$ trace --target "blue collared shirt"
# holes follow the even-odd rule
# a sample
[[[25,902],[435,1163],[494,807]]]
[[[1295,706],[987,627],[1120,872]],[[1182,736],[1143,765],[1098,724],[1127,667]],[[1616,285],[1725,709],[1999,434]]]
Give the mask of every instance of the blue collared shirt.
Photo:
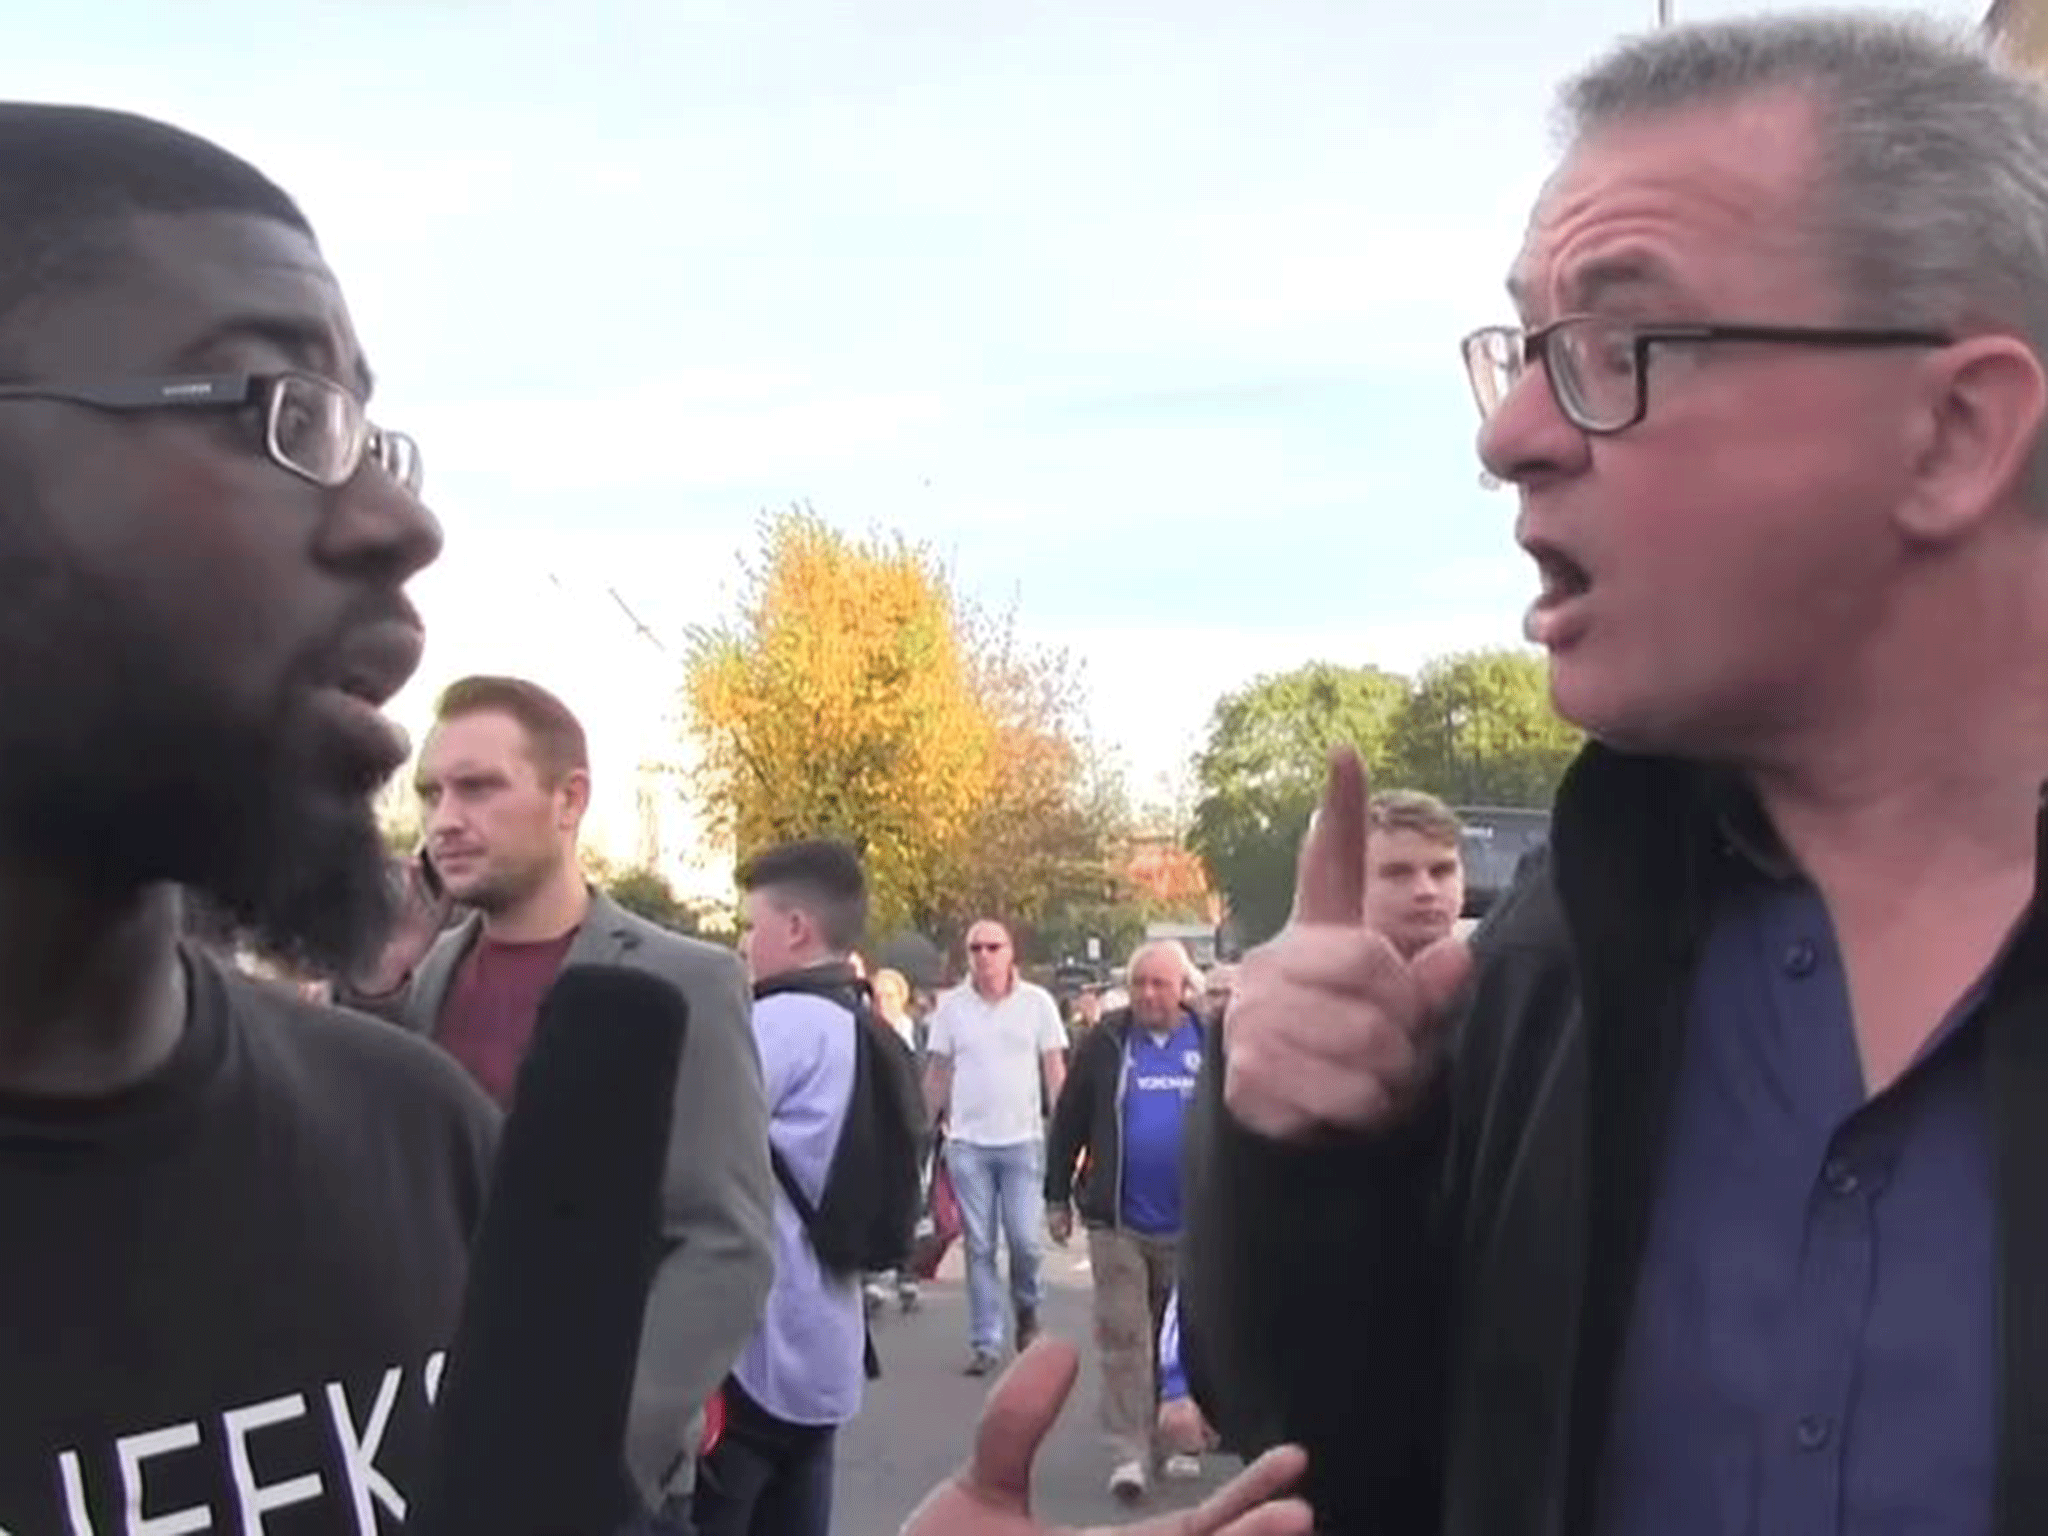
[[[1995,1451],[1994,1206],[1977,1011],[1981,986],[1963,998],[1900,1080],[1872,1098],[1865,1091],[1842,966],[1824,902],[1802,881],[1759,882],[1732,895],[1710,934],[1695,983],[1663,1167],[1620,1372],[1602,1480],[1601,1536],[1960,1536],[1990,1530]]]

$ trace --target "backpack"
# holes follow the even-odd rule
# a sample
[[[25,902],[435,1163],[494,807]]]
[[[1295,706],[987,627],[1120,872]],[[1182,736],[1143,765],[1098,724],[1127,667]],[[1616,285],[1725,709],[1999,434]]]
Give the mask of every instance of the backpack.
[[[893,1028],[877,1017],[868,983],[845,970],[819,968],[768,979],[755,987],[756,1000],[789,992],[823,997],[849,1010],[856,1035],[854,1080],[847,1112],[819,1202],[814,1207],[781,1157],[770,1148],[774,1170],[824,1269],[839,1276],[853,1276],[895,1269],[908,1262],[922,1205],[921,1150],[926,1117],[914,1056]]]

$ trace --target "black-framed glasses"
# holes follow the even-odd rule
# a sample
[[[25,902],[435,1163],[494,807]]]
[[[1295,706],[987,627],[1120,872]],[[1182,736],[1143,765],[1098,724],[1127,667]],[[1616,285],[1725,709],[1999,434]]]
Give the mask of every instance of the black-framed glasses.
[[[220,374],[188,375],[83,384],[0,384],[0,400],[44,400],[121,413],[177,409],[239,409],[258,404],[263,410],[265,452],[279,467],[323,487],[336,488],[351,480],[367,457],[408,492],[419,491],[424,469],[416,441],[404,434],[385,430],[369,423],[363,402],[342,385],[312,374],[283,372],[272,374]]]
[[[1613,435],[1641,422],[1647,411],[1650,349],[1658,345],[1754,344],[1853,349],[1947,346],[1955,339],[1941,332],[1920,329],[1832,328],[1753,324],[1647,324],[1595,315],[1572,315],[1530,331],[1511,326],[1486,326],[1465,337],[1460,347],[1481,419],[1490,419],[1527,372],[1539,362],[1561,412],[1581,431],[1595,435]]]

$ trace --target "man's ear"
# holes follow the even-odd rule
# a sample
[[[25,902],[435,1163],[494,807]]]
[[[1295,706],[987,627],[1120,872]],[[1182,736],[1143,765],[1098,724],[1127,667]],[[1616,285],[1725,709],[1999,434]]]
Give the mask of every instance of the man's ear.
[[[564,777],[557,791],[560,798],[559,826],[565,831],[577,830],[589,807],[591,792],[591,781],[588,769],[571,769]]]
[[[1973,336],[1933,353],[1925,361],[1921,399],[1915,408],[1909,490],[1894,514],[1901,535],[1918,544],[1940,544],[1965,535],[2021,491],[2034,460],[2048,406],[2048,380],[2037,357],[2019,337],[2003,334]]]

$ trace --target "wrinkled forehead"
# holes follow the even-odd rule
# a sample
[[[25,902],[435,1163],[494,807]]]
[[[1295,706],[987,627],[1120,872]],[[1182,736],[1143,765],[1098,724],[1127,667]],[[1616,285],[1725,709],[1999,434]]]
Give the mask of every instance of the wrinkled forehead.
[[[1131,978],[1134,983],[1143,980],[1173,985],[1177,985],[1187,979],[1186,967],[1176,958],[1169,953],[1154,951],[1139,956],[1131,966]]]
[[[118,377],[139,372],[303,370],[333,379],[368,398],[372,381],[340,287],[310,235],[278,220],[249,213],[134,214],[113,222],[96,242],[105,246],[108,258],[74,283],[60,285],[8,327],[9,358],[35,374],[57,377]]]
[[[1518,312],[1531,324],[1574,313],[1615,311],[1678,318],[1717,303],[1772,307],[1771,298],[1822,280],[1818,116],[1809,95],[1781,92],[1624,119],[1587,130],[1572,143],[1536,198],[1506,285]]]

